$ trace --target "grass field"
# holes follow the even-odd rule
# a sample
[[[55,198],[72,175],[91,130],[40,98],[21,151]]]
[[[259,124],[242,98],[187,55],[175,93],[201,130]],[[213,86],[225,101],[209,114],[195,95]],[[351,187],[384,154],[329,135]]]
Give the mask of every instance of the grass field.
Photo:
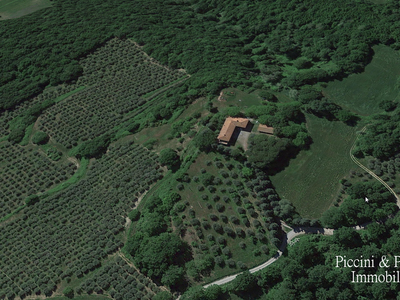
[[[216,101],[214,102],[215,104],[218,108],[222,108],[230,106],[235,106],[239,107],[244,108],[254,105],[260,105],[262,101],[262,100],[258,95],[257,91],[253,92],[249,94],[245,92],[239,90],[235,88],[227,88],[223,90],[223,96],[222,96],[225,100],[220,101]]]
[[[50,0],[0,0],[0,20],[16,18],[23,16],[44,8],[49,7],[53,4]]]
[[[323,91],[326,96],[336,103],[352,111],[362,115],[368,115],[382,111],[378,106],[379,102],[383,100],[399,100],[399,90],[396,86],[396,82],[400,75],[400,54],[396,51],[386,46],[380,45],[373,48],[375,53],[372,61],[365,69],[363,73],[351,75],[341,81],[336,80],[329,84]]]
[[[307,115],[307,122],[308,129],[313,140],[313,143],[308,151],[302,151],[295,159],[291,161],[288,167],[276,175],[272,177],[272,181],[279,195],[283,198],[290,200],[302,216],[312,218],[318,218],[334,201],[340,187],[339,180],[348,174],[354,166],[349,154],[350,149],[355,139],[356,129],[339,122],[330,122],[324,119],[320,119],[311,115]]]

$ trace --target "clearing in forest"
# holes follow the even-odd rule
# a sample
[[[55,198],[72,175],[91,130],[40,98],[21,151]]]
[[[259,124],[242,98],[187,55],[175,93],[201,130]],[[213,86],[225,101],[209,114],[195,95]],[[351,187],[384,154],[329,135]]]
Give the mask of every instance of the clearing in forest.
[[[3,20],[17,18],[47,7],[50,7],[52,4],[51,0],[0,0],[0,20]]]
[[[374,113],[378,113],[382,111],[379,107],[379,103],[383,100],[398,100],[399,89],[398,84],[400,76],[400,54],[396,51],[387,46],[380,45],[373,47],[375,54],[370,64],[366,66],[365,71],[359,74],[354,74],[340,81],[336,80],[328,84],[328,85],[322,92],[332,101],[356,113],[363,115],[369,115]]]
[[[289,166],[279,173],[271,178],[272,182],[281,198],[287,199],[291,201],[301,216],[311,218],[316,218],[320,217],[322,213],[328,209],[337,195],[340,185],[339,180],[346,176],[354,166],[349,156],[349,152],[356,136],[356,128],[348,126],[340,122],[331,122],[324,119],[320,119],[312,115],[307,115],[307,125],[311,136],[313,140],[309,150],[300,152],[297,157],[290,162]]]

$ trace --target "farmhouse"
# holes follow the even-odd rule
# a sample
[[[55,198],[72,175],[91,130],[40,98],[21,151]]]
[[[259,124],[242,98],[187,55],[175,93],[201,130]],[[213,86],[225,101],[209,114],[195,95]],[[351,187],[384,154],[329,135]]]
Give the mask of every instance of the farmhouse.
[[[262,124],[260,124],[258,128],[258,132],[263,133],[270,135],[273,135],[274,130],[273,127],[269,127],[269,126]]]
[[[249,124],[249,120],[245,118],[236,118],[228,117],[225,121],[220,132],[218,136],[218,140],[220,144],[228,145],[236,128],[247,128],[248,124]]]

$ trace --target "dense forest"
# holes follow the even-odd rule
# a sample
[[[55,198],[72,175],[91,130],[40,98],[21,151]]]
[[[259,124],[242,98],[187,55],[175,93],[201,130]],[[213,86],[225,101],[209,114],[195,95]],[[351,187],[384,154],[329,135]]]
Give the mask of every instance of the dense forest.
[[[381,43],[391,45],[395,48],[399,47],[396,25],[399,5],[396,1],[379,7],[367,1],[316,2],[312,1],[255,1],[249,4],[238,1],[134,1],[95,1],[55,1],[53,7],[34,13],[23,18],[3,21],[0,29],[2,38],[1,59],[1,108],[8,109],[42,91],[46,86],[76,80],[83,71],[77,60],[90,53],[112,37],[133,37],[150,55],[173,68],[185,68],[193,77],[189,86],[199,94],[209,93],[215,94],[224,86],[267,86],[274,85],[295,87],[361,71],[370,60],[372,55],[371,45]],[[285,72],[287,58],[297,71]]]

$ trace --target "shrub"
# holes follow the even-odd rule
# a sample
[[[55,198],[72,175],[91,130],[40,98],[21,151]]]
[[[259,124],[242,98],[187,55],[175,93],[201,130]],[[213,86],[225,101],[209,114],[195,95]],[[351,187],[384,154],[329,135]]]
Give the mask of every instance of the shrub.
[[[32,138],[32,142],[35,144],[42,145],[47,143],[49,139],[49,137],[46,133],[41,131],[37,131],[33,136]]]
[[[185,204],[181,202],[179,202],[175,204],[173,208],[174,211],[177,212],[183,212],[186,208]]]
[[[226,239],[224,237],[220,236],[217,238],[217,242],[222,245],[225,245],[226,243]]]
[[[229,236],[233,238],[235,237],[235,233],[232,229],[232,228],[226,226],[225,228],[224,226],[224,232]]]
[[[237,265],[240,269],[245,270],[247,269],[247,266],[241,261],[239,261],[238,260]]]
[[[246,230],[247,235],[252,236],[256,235],[255,234],[253,230],[249,229]]]
[[[224,261],[223,257],[219,256],[216,256],[214,259],[215,262],[218,266],[223,267],[225,265],[225,261]]]
[[[25,134],[25,128],[16,128],[12,130],[11,131],[9,135],[8,135],[7,139],[9,142],[14,144],[17,143],[21,142]]]
[[[36,195],[32,195],[28,196],[25,200],[25,203],[29,206],[30,206],[36,203],[40,200],[38,196]]]
[[[68,297],[69,298],[73,298],[74,294],[74,290],[70,287],[66,287],[63,291],[64,296]]]
[[[215,256],[220,254],[221,252],[220,247],[217,245],[215,245],[211,247],[210,250],[213,255],[215,255]]]
[[[213,184],[215,185],[219,185],[223,182],[222,181],[220,178],[216,177],[215,179],[214,177]]]
[[[226,223],[228,222],[228,217],[226,215],[222,214],[221,213],[220,217],[223,222]]]
[[[210,214],[209,216],[212,221],[217,221],[220,219],[214,214]]]
[[[231,257],[232,254],[229,248],[227,247],[226,247],[222,249],[222,252],[225,256],[230,257]]]
[[[206,229],[206,230],[211,228],[211,227],[208,221],[202,221],[201,223],[204,229]]]
[[[258,220],[254,220],[253,223],[253,225],[257,228],[261,226],[261,222]]]
[[[229,258],[226,262],[230,268],[236,268],[236,264],[234,260],[230,259]]]
[[[216,167],[220,169],[224,166],[222,162],[220,161],[216,161],[215,164]]]
[[[235,179],[238,178],[238,174],[236,172],[232,171],[231,170],[230,175],[231,177]]]
[[[222,226],[218,223],[214,223],[213,225],[213,229],[217,232],[222,233]]]
[[[192,226],[199,226],[200,225],[200,221],[199,220],[195,218],[196,219],[192,219],[190,222]]]
[[[245,215],[246,214],[246,210],[244,208],[240,207],[238,207],[237,210],[238,213],[242,215]]]
[[[204,186],[211,185],[213,183],[214,177],[214,176],[208,173],[204,173],[201,171],[203,174],[201,176],[201,181]]]
[[[225,206],[220,203],[218,203],[216,204],[216,208],[219,212],[223,212],[225,210]]]
[[[141,215],[140,211],[136,209],[132,210],[128,215],[128,217],[131,221],[135,221],[139,220],[139,219]]]
[[[214,193],[216,190],[216,188],[214,186],[210,185],[208,185],[207,188],[208,189],[210,193]]]
[[[262,247],[261,245],[261,250],[264,254],[268,255],[270,251],[269,247],[265,245],[263,245]]]
[[[231,222],[237,225],[239,225],[240,224],[240,220],[235,216],[231,216],[230,219]]]
[[[219,170],[219,174],[224,178],[230,177],[229,176],[229,175],[225,170],[221,170],[220,172]]]

